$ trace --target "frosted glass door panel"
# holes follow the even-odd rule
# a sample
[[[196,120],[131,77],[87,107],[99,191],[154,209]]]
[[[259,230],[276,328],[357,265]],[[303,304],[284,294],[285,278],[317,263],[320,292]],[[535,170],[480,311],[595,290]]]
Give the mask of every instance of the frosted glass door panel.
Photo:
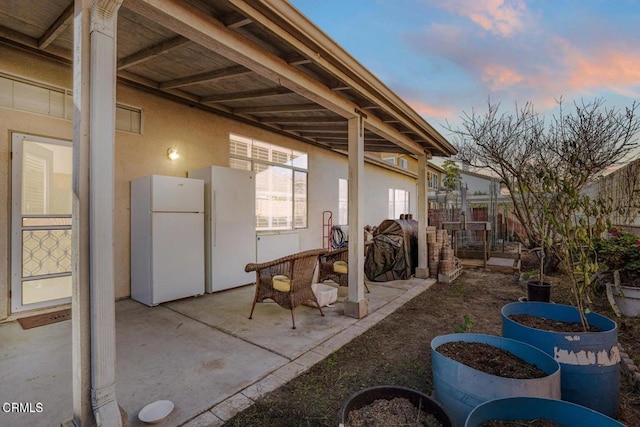
[[[12,134],[12,166],[13,170],[12,195],[12,292],[11,303],[13,312],[45,307],[68,302],[71,295],[71,252],[72,168],[73,160],[71,143],[67,142],[21,134]]]

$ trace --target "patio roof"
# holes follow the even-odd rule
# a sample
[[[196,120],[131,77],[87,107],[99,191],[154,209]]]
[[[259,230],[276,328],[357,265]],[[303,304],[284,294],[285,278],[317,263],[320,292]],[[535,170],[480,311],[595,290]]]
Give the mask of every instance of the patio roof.
[[[322,31],[287,2],[251,0],[125,0],[118,14],[117,78],[119,82],[168,98],[332,150],[347,151],[347,119],[357,113],[365,117],[364,151],[421,154],[425,152],[432,156],[449,156],[456,153],[455,148],[415,111]],[[71,64],[73,44],[73,0],[22,0],[19,7],[12,7],[11,2],[0,2],[0,41]]]

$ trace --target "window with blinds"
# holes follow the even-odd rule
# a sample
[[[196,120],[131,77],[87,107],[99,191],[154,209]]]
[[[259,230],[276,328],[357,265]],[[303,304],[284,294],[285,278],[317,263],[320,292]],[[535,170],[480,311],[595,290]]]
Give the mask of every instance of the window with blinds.
[[[4,107],[34,113],[70,120],[73,118],[73,100],[72,91],[47,85],[0,73],[0,107]],[[123,131],[140,134],[142,133],[142,110],[139,108],[116,104],[116,129]]]
[[[229,148],[230,154],[229,165],[233,168],[255,171],[256,177],[255,181],[256,189],[256,229],[261,231],[268,230],[283,230],[303,228],[307,228],[307,154],[283,147],[235,134],[230,134]]]

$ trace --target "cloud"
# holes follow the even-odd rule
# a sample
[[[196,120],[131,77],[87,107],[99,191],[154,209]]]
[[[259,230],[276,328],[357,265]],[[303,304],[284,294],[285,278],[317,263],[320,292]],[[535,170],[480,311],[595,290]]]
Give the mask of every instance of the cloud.
[[[418,113],[422,116],[428,116],[432,118],[441,119],[445,119],[455,113],[454,108],[446,107],[440,104],[436,105],[428,104],[422,100],[407,98],[405,96],[405,99],[410,106]]]
[[[563,43],[565,66],[569,71],[566,85],[576,92],[593,92],[605,89],[628,97],[640,97],[640,55],[634,50],[620,50],[614,47],[605,46],[597,48],[592,52],[576,49],[568,43]]]
[[[560,96],[568,103],[601,96],[614,105],[624,105],[640,97],[640,51],[636,48],[640,39],[635,29],[628,29],[619,22],[611,21],[591,10],[572,15],[574,20],[565,21],[551,13],[552,9],[526,10],[521,3],[495,0],[482,2],[485,9],[461,0],[425,0],[449,15],[441,15],[425,26],[403,32],[404,47],[413,54],[413,61],[422,66],[421,80],[406,79],[400,92],[406,99],[413,100],[412,105],[430,120],[440,120],[444,117],[450,121],[457,121],[463,111],[468,112],[475,108],[483,111],[489,96],[492,102],[500,102],[507,110],[530,101],[542,115],[555,109]],[[585,32],[585,28],[598,29],[591,32]]]
[[[519,84],[525,80],[524,76],[514,69],[500,64],[490,64],[485,67],[481,78],[491,90],[500,90]]]
[[[517,32],[521,31],[526,27],[527,17],[527,9],[523,0],[492,0],[478,1],[456,0],[434,0],[438,7],[469,19],[484,30],[491,33],[504,37],[508,37]]]

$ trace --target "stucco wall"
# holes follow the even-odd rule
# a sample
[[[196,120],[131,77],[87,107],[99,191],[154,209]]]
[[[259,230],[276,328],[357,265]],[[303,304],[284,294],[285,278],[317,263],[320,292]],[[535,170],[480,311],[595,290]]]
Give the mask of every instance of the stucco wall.
[[[322,247],[322,211],[332,210],[336,219],[338,207],[338,178],[347,178],[348,168],[346,156],[315,147],[275,133],[231,120],[155,96],[124,85],[117,85],[117,102],[143,109],[143,134],[138,134],[116,131],[116,145],[114,235],[116,298],[127,297],[130,293],[129,235],[130,197],[130,181],[135,178],[151,174],[186,176],[188,170],[213,165],[227,166],[229,133],[235,133],[309,153],[308,198],[308,228],[299,231],[301,249]],[[0,318],[7,317],[8,311],[10,236],[10,153],[11,131],[71,140],[73,130],[71,121],[8,109],[0,107],[0,199],[2,203],[0,211],[0,269],[2,280],[0,284]],[[366,224],[377,225],[388,216],[388,188],[397,188],[409,191],[411,195],[411,212],[416,215],[416,179],[390,171],[368,163],[365,168],[364,215]],[[0,44],[0,71],[13,75],[69,89],[72,85],[71,68],[67,65],[42,59]],[[177,161],[169,161],[165,155],[169,146],[179,149],[180,157]]]
[[[337,224],[338,208],[339,179],[348,179],[348,167],[347,158],[343,155],[310,146],[309,186],[308,190],[309,198],[309,208],[308,229],[300,231],[300,240],[301,248],[306,249],[322,246],[322,211],[332,211],[334,224]],[[392,188],[410,191],[410,211],[417,219],[417,186],[416,179],[406,175],[397,173],[371,164],[365,163],[363,198],[364,202],[364,225],[378,225],[388,217],[388,190]]]
[[[491,189],[492,185],[499,191],[498,180],[496,179],[486,178],[475,175],[465,173],[464,171],[460,171],[460,175],[462,180],[467,185],[468,195],[481,194],[489,195],[491,193]]]

